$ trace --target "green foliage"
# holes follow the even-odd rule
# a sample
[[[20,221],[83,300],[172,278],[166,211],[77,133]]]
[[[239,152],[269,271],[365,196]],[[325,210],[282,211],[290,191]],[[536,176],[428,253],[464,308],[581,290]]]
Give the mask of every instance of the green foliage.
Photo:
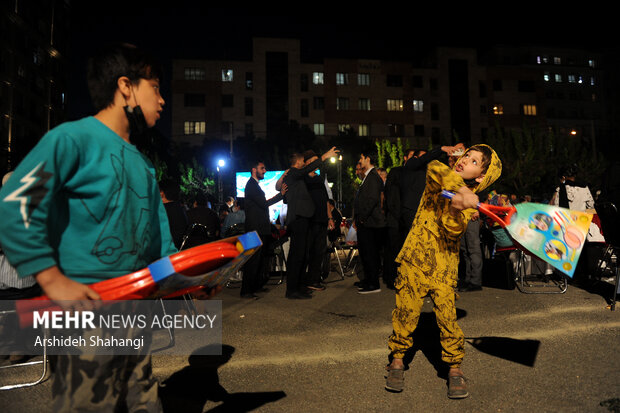
[[[389,172],[394,167],[402,165],[404,154],[404,147],[401,138],[397,138],[395,143],[388,139],[376,140],[375,143],[377,150],[378,158],[377,167],[384,168]]]
[[[216,192],[215,183],[215,178],[213,172],[208,173],[203,166],[193,157],[191,163],[179,163],[178,165],[180,180],[181,196],[184,201],[188,201],[200,193],[214,196]]]
[[[168,177],[168,165],[163,161],[159,155],[155,154],[151,155],[151,160],[155,169],[157,182],[161,182],[164,178]]]
[[[558,174],[562,167],[569,165],[576,165],[578,170],[577,180],[590,184],[591,189],[596,189],[606,165],[605,161],[601,163],[602,156],[594,152],[591,146],[586,142],[578,138],[571,138],[559,137],[551,131],[541,132],[540,130],[528,128],[504,130],[497,126],[489,137],[488,143],[497,153],[501,160],[503,165],[501,178],[494,184],[499,193],[515,194],[519,196],[530,195],[539,199],[548,199],[559,182]]]

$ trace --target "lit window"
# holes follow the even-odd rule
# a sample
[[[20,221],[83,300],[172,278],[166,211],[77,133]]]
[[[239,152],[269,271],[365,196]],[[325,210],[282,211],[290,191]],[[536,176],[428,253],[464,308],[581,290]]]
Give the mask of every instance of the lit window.
[[[362,124],[358,125],[358,136],[369,136],[369,125],[365,124]]]
[[[336,76],[336,84],[339,85],[347,85],[348,83],[348,74],[346,73],[337,73]]]
[[[231,69],[223,69],[222,72],[222,82],[232,82],[233,80],[233,70]]]
[[[536,110],[536,105],[532,105],[524,104],[522,108],[523,108],[523,114],[529,116],[536,116],[537,111]]]
[[[357,75],[358,85],[363,86],[369,86],[370,84],[370,75],[368,74],[361,73]]]
[[[559,65],[561,64],[561,58],[559,57],[554,57],[553,60],[554,64]]]
[[[205,70],[201,68],[197,68],[189,67],[184,69],[184,79],[187,80],[205,80]]]
[[[581,75],[578,76],[578,81],[576,81],[580,84],[584,83],[583,82],[583,76]]]
[[[595,85],[595,77],[591,77],[590,80],[590,85],[593,86]]]
[[[390,111],[403,111],[403,100],[401,99],[387,99],[387,110]]]
[[[323,72],[314,72],[313,75],[313,84],[317,85],[320,84],[324,84],[324,79]]]
[[[501,104],[497,104],[493,106],[493,114],[496,115],[503,115],[503,105]]]
[[[413,110],[416,112],[423,112],[423,101],[421,100],[413,100]]]
[[[206,122],[202,121],[185,121],[184,124],[184,134],[187,135],[203,135],[205,134],[206,126]]]
[[[359,104],[358,109],[360,110],[364,110],[368,111],[371,110],[370,103],[370,99],[368,98],[360,98],[359,100]]]
[[[550,74],[547,72],[545,72],[543,77],[545,82],[551,81],[550,80]]]
[[[554,77],[556,83],[560,83],[562,82],[562,78],[561,74],[555,74]]]
[[[349,99],[347,98],[337,98],[336,105],[336,109],[339,110],[348,110],[349,108]]]
[[[568,75],[568,82],[571,83],[576,83],[576,76],[571,74],[572,75]]]
[[[542,63],[542,59],[541,56],[537,56],[536,60],[537,64],[541,64]]]
[[[314,124],[313,127],[314,134],[318,136],[323,136],[325,133],[325,125],[321,123],[319,124]]]
[[[351,129],[349,124],[338,124],[338,131],[341,133],[346,133]]]
[[[597,66],[596,65],[595,60],[589,59],[588,61],[588,65],[593,68]]]

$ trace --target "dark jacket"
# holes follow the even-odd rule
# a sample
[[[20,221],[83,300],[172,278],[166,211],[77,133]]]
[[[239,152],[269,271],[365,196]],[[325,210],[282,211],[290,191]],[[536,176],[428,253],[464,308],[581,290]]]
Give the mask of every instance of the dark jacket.
[[[255,179],[252,176],[248,181],[245,188],[245,228],[246,232],[255,231],[260,235],[271,235],[271,223],[269,219],[269,206],[274,204],[283,199],[281,193],[266,201],[265,194]]]
[[[182,204],[176,201],[163,203],[168,217],[170,230],[174,244],[178,250],[181,246],[183,238],[188,227],[188,221],[185,209]]]
[[[382,194],[384,189],[384,185],[383,181],[377,172],[375,167],[369,172],[356,194],[353,205],[355,223],[359,226],[364,226],[374,228],[386,227],[386,219],[382,204]]]
[[[315,211],[311,221],[318,223],[324,223],[327,227],[328,219],[327,208],[328,196],[325,184],[325,178],[319,175],[312,177],[307,175],[304,179],[306,183],[307,188],[315,206]]]
[[[410,227],[417,211],[426,183],[426,168],[429,163],[434,160],[440,160],[445,163],[447,160],[447,155],[441,150],[440,146],[417,158],[410,158],[403,166],[400,177],[400,225],[406,227]]]
[[[400,195],[401,187],[401,176],[403,172],[403,166],[399,166],[397,167],[393,167],[388,174],[384,187],[385,199],[386,226],[394,228],[398,228],[401,211],[400,205],[401,203]]]
[[[305,178],[310,172],[319,168],[322,162],[319,158],[310,164],[300,169],[291,167],[283,181],[287,186],[287,191],[285,197],[285,201],[288,205],[287,210],[286,225],[290,224],[295,220],[297,216],[309,218],[313,216],[315,211],[315,206],[306,185]]]

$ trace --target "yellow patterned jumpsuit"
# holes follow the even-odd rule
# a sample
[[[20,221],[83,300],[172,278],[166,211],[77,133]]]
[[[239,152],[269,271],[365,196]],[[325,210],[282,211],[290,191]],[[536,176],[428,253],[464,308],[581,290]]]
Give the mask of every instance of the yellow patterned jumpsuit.
[[[463,179],[449,167],[438,161],[433,161],[427,166],[426,186],[411,228],[404,244],[396,259],[400,265],[395,283],[396,291],[396,306],[392,313],[393,333],[389,336],[388,343],[392,356],[401,359],[413,344],[412,334],[418,323],[424,299],[428,294],[432,298],[442,346],[442,360],[451,367],[459,367],[464,357],[464,335],[457,323],[455,300],[456,296],[455,289],[458,277],[458,268],[460,239],[475,209],[466,209],[456,216],[449,214],[450,200],[440,195],[443,189],[454,191],[466,185]],[[492,149],[492,159],[482,182],[471,188],[474,192],[479,192],[491,185],[501,175],[501,161]]]

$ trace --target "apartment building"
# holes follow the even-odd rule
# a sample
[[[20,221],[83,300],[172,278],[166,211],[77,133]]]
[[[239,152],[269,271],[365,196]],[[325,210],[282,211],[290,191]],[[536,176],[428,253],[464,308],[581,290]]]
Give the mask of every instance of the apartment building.
[[[440,49],[423,65],[405,62],[358,59],[325,59],[320,63],[300,62],[300,40],[255,38],[253,42],[253,59],[249,61],[179,60],[173,61],[172,132],[173,140],[199,146],[205,139],[228,139],[251,135],[262,138],[277,132],[280,127],[293,121],[321,136],[331,137],[348,133],[363,138],[407,138],[412,144],[451,143],[455,132],[469,141],[480,141],[483,129],[489,126],[487,111],[477,110],[487,102],[478,92],[481,84],[486,82],[486,69],[477,64],[476,52],[472,49]]]
[[[290,122],[295,122],[320,136],[331,137],[346,134],[368,139],[401,137],[418,146],[453,143],[457,140],[472,143],[484,141],[494,127],[515,128],[529,126],[566,128],[569,123],[556,115],[565,113],[551,96],[553,90],[560,82],[549,83],[550,70],[543,63],[546,55],[531,50],[527,56],[540,55],[541,65],[535,60],[518,60],[524,52],[509,48],[485,57],[485,62],[474,48],[436,48],[417,59],[406,61],[325,58],[319,63],[301,61],[300,41],[295,39],[254,38],[251,61],[173,60],[172,137],[174,141],[198,146],[206,139],[233,140],[241,136],[268,137]],[[565,73],[566,83],[576,75]]]
[[[65,94],[67,83],[67,57],[69,5],[65,2],[49,0],[43,0],[36,2],[13,0],[1,3],[0,12],[0,166],[4,169],[12,169],[43,135],[48,130],[66,119]]]

